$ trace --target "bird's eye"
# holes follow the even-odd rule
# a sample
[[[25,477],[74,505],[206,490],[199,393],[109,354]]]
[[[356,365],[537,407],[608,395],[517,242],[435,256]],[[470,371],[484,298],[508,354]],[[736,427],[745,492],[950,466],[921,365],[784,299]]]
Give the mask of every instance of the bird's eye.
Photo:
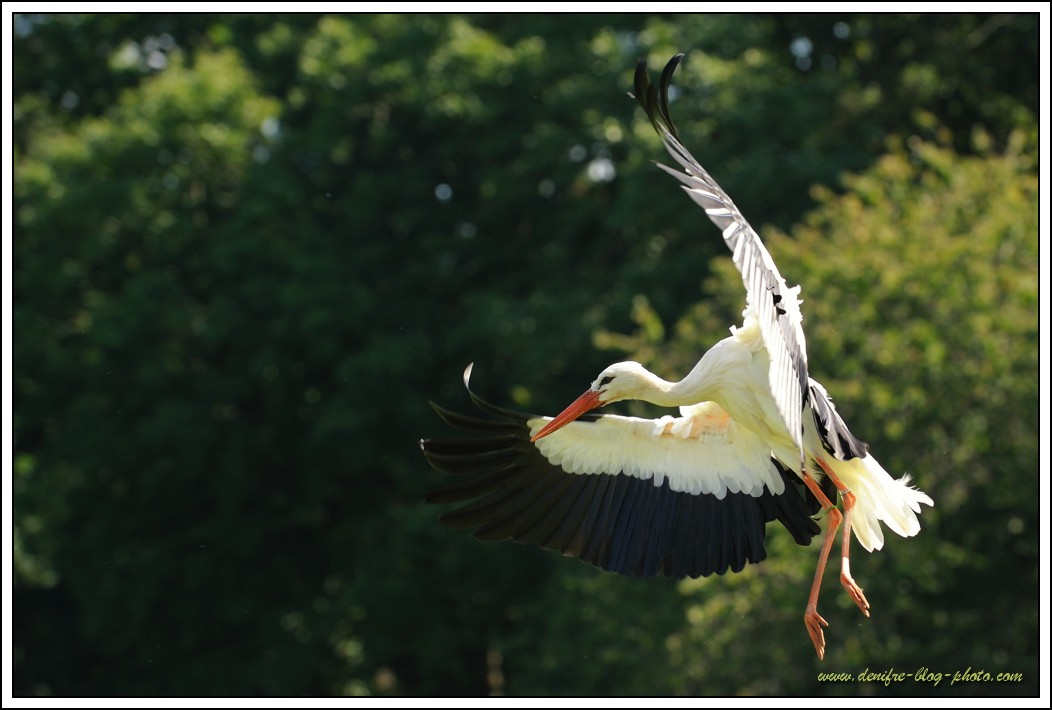
[[[601,378],[598,384],[600,388],[609,384],[615,378],[612,376],[606,376]]]

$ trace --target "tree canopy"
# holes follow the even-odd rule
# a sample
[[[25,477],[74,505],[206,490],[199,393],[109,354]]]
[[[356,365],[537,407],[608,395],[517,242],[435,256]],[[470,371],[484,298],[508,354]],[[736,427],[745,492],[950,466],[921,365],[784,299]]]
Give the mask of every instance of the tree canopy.
[[[17,695],[650,695],[689,694],[1036,695],[1038,687],[1038,19],[1036,15],[350,15],[21,15],[14,18],[14,688]],[[818,545],[804,551],[772,526],[768,560],[739,574],[680,582],[623,578],[527,546],[482,544],[440,526],[422,494],[435,482],[416,441],[445,431],[427,403],[465,404],[459,373],[474,360],[476,388],[491,401],[539,412],[556,412],[609,362],[630,357],[669,377],[679,376],[740,317],[743,290],[716,230],[652,163],[667,156],[628,92],[638,57],[660,66],[677,50],[689,55],[677,76],[672,112],[682,138],[762,234],[786,279],[801,284],[812,372],[888,471],[909,474],[935,501],[915,539],[889,538],[883,552],[857,557],[852,569],[874,607],[864,621],[831,579],[824,593],[829,645],[824,664],[816,662],[801,619]],[[818,673],[892,669],[1021,674],[1009,682],[824,682]]]

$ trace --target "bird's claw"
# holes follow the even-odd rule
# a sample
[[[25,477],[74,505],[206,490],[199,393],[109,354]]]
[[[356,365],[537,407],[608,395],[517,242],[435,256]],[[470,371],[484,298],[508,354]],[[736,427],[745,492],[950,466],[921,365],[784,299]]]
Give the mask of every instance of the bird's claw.
[[[819,615],[815,609],[810,609],[805,612],[804,620],[810,637],[820,661],[824,659],[825,643],[824,634],[822,630],[822,626],[828,627],[828,623]]]
[[[863,590],[848,573],[842,573],[840,577],[841,583],[851,598],[863,614],[867,619],[870,615],[869,611],[870,605],[863,592]]]

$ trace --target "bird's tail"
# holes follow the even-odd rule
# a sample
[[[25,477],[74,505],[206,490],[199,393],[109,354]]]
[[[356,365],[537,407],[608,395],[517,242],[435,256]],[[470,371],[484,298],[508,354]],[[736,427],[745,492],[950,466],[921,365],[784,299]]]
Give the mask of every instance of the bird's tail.
[[[920,529],[918,515],[921,511],[921,504],[935,505],[930,497],[910,484],[910,477],[908,473],[899,479],[893,479],[871,455],[866,456],[843,461],[831,457],[826,461],[848,489],[855,493],[856,501],[852,514],[852,528],[861,545],[868,551],[883,548],[884,538],[880,524],[881,520],[893,531],[904,537],[916,536]]]

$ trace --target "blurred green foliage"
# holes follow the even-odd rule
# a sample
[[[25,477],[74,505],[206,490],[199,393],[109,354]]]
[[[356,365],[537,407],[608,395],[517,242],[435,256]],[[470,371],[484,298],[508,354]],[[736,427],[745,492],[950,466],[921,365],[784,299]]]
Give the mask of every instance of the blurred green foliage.
[[[1037,16],[609,16],[18,15],[15,19],[14,465],[15,535],[14,678],[16,694],[102,695],[557,694],[927,694],[915,684],[821,684],[816,672],[932,668],[1022,672],[1021,684],[941,684],[933,695],[1036,694],[1038,678]],[[882,553],[857,556],[853,569],[875,609],[864,621],[829,579],[822,608],[831,625],[826,662],[816,663],[801,620],[814,555],[771,528],[769,560],[738,575],[679,583],[626,579],[520,545],[485,545],[439,526],[421,494],[433,481],[415,442],[443,432],[425,400],[464,404],[459,372],[474,359],[478,390],[494,401],[546,412],[562,406],[603,366],[627,353],[669,376],[683,372],[740,317],[742,287],[713,228],[652,164],[664,151],[626,92],[639,56],[659,66],[676,51],[688,50],[672,111],[683,137],[761,231],[787,279],[803,284],[812,370],[889,472],[909,471],[936,502],[916,539],[889,538]]]

